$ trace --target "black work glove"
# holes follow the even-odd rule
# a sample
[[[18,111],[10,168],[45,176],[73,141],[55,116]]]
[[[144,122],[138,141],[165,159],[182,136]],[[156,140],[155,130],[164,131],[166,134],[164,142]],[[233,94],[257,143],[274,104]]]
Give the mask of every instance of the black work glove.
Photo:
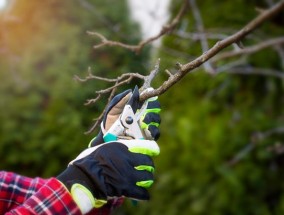
[[[104,136],[104,132],[108,131],[108,130],[119,117],[122,112],[125,105],[130,99],[134,93],[130,90],[127,90],[115,96],[111,101],[107,108],[101,125],[102,129],[96,137],[92,139],[89,145],[91,147],[106,142],[103,137]],[[145,113],[141,117],[139,123],[142,131],[144,135],[145,139],[152,140],[158,140],[160,135],[159,126],[161,122],[161,119],[159,114],[161,110],[160,104],[157,97],[154,97],[147,100],[148,104]],[[134,101],[132,103],[139,106],[138,109],[143,105],[139,101],[139,95],[134,98]]]
[[[138,200],[148,200],[149,196],[147,188],[151,186],[153,182],[153,175],[154,165],[151,157],[159,154],[159,147],[155,141],[145,140],[124,140],[113,142],[104,143],[87,149],[80,154],[75,160],[71,161],[67,169],[57,177],[69,190],[74,200],[84,214],[88,212],[94,208],[98,208],[104,205],[110,199],[114,197],[127,197]]]

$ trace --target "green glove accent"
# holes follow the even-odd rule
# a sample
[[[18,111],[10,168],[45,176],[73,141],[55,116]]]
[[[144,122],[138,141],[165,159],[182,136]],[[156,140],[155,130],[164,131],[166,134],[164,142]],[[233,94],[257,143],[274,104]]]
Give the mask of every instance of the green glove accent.
[[[148,113],[157,113],[157,114],[161,112],[161,108],[155,108],[151,109],[146,109],[145,112]]]
[[[155,156],[159,155],[160,151],[159,150],[149,149],[143,147],[139,147],[140,146],[136,147],[133,147],[129,148],[129,151],[133,153],[138,153],[150,156],[153,157],[151,156]]]
[[[136,185],[144,188],[148,188],[155,182],[152,180],[146,180],[148,181],[144,181],[136,182]]]
[[[71,190],[71,195],[73,199],[81,210],[82,214],[86,214],[87,213],[93,208],[99,208],[106,204],[108,202],[105,200],[101,200],[94,198],[91,192],[84,186],[80,184],[76,183],[72,185]]]
[[[146,124],[146,123],[142,121],[140,124],[140,127],[143,129],[148,129],[150,125],[152,125],[158,127],[161,125],[158,123],[152,122],[148,124]],[[144,118],[141,119],[144,120]]]
[[[138,170],[144,171],[143,170],[153,173],[154,171],[154,167],[145,165],[142,165],[134,167],[137,171]]]
[[[92,138],[88,145],[88,149],[89,148],[93,146],[93,142],[96,140],[97,136],[96,136]]]

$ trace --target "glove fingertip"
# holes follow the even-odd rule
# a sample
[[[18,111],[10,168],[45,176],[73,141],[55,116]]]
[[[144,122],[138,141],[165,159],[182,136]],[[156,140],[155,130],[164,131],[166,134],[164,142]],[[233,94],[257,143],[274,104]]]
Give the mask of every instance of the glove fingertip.
[[[150,199],[150,196],[148,190],[145,188],[139,187],[137,186],[134,192],[136,192],[132,194],[132,199],[137,200],[139,200],[146,201]]]
[[[160,136],[160,132],[158,128],[157,127],[153,125],[149,125],[148,128],[148,129],[151,134],[151,135],[154,139],[156,142],[158,140]]]
[[[161,109],[161,106],[159,101],[157,100],[153,100],[155,101],[149,101],[147,107],[147,109]]]

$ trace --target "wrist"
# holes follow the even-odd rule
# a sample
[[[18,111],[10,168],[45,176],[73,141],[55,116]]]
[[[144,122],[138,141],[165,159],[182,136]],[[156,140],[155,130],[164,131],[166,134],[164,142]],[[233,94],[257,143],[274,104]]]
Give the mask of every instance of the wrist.
[[[106,204],[107,202],[106,196],[97,189],[95,184],[91,181],[85,173],[77,167],[76,166],[70,165],[65,171],[60,174],[57,178],[65,187],[69,192],[74,201],[80,209],[82,213],[82,214],[86,214],[94,208],[99,208]]]
[[[71,188],[71,192],[70,192],[73,199],[80,209],[82,213],[82,214],[86,214],[92,210],[94,208],[99,208],[106,204],[107,202],[107,200],[101,199],[96,199],[90,191],[89,189],[80,184],[76,183],[74,184],[73,184]]]

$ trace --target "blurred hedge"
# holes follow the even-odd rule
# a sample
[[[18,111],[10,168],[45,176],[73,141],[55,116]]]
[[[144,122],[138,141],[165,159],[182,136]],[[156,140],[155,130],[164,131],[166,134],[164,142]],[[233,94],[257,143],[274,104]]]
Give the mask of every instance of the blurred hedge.
[[[284,84],[283,79],[270,76],[229,74],[230,70],[214,75],[207,74],[202,67],[194,71],[160,97],[162,108],[161,136],[159,143],[161,150],[161,155],[156,158],[156,183],[151,190],[152,198],[148,203],[141,203],[137,208],[129,202],[127,209],[130,214],[172,215],[178,214],[203,215],[207,214],[214,215],[226,214],[245,215],[276,215],[284,214],[283,155]],[[230,35],[238,30],[259,13],[255,9],[267,7],[266,1],[219,1],[205,0],[197,1],[204,23],[204,28],[210,32]],[[202,53],[199,40],[181,39],[178,35],[172,34],[164,38],[162,46],[157,54],[161,59],[161,70],[168,69],[174,73],[175,62],[186,63]],[[259,42],[269,38],[283,36],[284,12],[275,17],[242,41],[245,47]],[[267,68],[282,72],[281,60],[275,49],[271,48],[262,50],[248,57],[242,66],[246,67]],[[191,10],[187,16],[177,28],[189,32],[196,32],[196,27]],[[182,1],[174,1],[171,6],[174,16]],[[219,62],[218,66],[226,65],[236,59]],[[210,47],[218,40],[209,40]],[[167,77],[163,76],[161,82]]]
[[[117,2],[115,7],[109,7],[113,2],[109,0],[99,1],[88,1],[89,5],[81,4],[81,1],[57,0],[40,1],[36,0],[17,1],[6,17],[1,16],[0,24],[1,48],[0,69],[1,84],[0,89],[0,156],[3,160],[0,164],[0,169],[16,172],[31,176],[51,177],[57,174],[66,167],[67,163],[84,148],[88,145],[90,139],[97,134],[87,135],[83,134],[91,127],[93,121],[101,112],[105,105],[105,99],[94,106],[84,107],[85,100],[95,97],[94,92],[106,86],[106,82],[92,81],[85,83],[79,83],[73,80],[74,74],[85,78],[89,66],[94,74],[112,78],[125,72],[140,71],[141,67],[147,65],[147,50],[139,56],[121,49],[112,50],[108,49],[95,50],[91,47],[100,41],[87,35],[86,31],[98,31],[114,39],[121,40],[126,38],[131,42],[137,42],[140,37],[138,26],[127,17],[128,11],[125,1]]]

